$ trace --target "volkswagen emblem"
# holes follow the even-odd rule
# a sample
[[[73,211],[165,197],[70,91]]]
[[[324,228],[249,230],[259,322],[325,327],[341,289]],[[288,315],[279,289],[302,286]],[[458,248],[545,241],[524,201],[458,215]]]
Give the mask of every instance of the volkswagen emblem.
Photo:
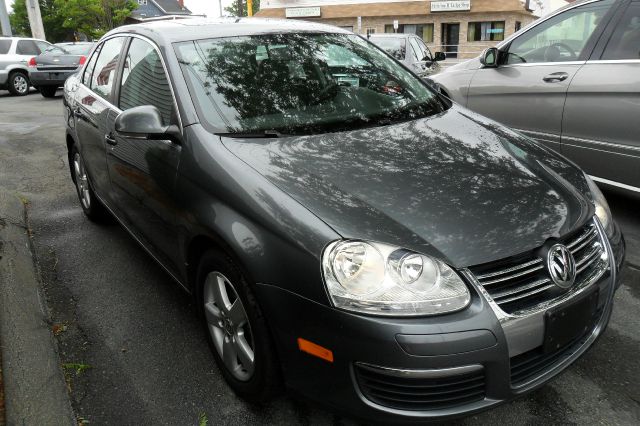
[[[547,266],[552,280],[559,288],[568,289],[573,285],[576,277],[576,266],[574,257],[568,248],[561,244],[557,244],[551,247],[547,255]]]

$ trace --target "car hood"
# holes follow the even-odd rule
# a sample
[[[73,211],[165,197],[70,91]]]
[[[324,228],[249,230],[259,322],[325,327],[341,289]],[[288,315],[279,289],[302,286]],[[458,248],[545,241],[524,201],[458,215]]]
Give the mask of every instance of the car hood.
[[[423,119],[391,125],[339,133],[271,139],[250,139],[222,138],[224,145],[241,159],[299,202],[344,237],[384,242],[442,258],[455,267],[477,265],[525,252],[542,245],[547,239],[563,235],[582,225],[594,212],[584,174],[576,167],[524,137],[470,111],[455,106],[441,114]]]
[[[481,67],[480,59],[481,58],[477,57],[445,68],[440,74],[450,73],[453,72],[469,70],[473,70],[477,69]]]

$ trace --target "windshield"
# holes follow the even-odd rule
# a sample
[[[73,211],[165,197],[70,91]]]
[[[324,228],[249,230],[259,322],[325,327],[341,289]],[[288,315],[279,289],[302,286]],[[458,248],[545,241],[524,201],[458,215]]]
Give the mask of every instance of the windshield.
[[[433,92],[412,74],[371,44],[356,35],[330,34],[270,34],[264,35],[221,38],[178,43],[176,51],[194,99],[204,119],[216,128],[225,129],[220,133],[257,133],[308,134],[348,130],[421,118],[441,111],[444,107]]]
[[[406,54],[406,39],[404,38],[379,37],[377,38],[372,38],[371,41],[391,55],[395,58],[402,61],[405,60]]]

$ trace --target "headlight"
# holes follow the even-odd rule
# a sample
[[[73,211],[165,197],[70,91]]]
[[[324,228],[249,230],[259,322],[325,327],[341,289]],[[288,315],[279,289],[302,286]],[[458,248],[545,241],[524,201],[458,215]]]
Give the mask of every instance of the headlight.
[[[470,302],[470,292],[465,284],[452,268],[435,258],[385,244],[352,240],[334,242],[325,249],[322,262],[323,272],[329,294],[334,305],[339,308],[376,315],[401,316],[436,315],[455,311],[465,308]]]
[[[595,207],[595,212],[603,227],[608,237],[613,236],[614,230],[612,215],[608,204],[604,196],[593,180],[589,176],[584,174],[590,188]]]

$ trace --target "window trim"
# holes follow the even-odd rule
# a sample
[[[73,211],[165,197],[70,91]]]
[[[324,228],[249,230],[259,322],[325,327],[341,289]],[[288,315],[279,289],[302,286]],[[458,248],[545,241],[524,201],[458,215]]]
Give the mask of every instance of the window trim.
[[[94,50],[96,50],[109,40],[118,37],[125,37],[127,39],[123,45],[123,52],[127,52],[132,38],[138,38],[149,43],[157,52],[161,60],[164,69],[167,75],[169,84],[178,121],[178,126],[181,132],[183,132],[184,128],[180,110],[178,105],[171,74],[168,72],[168,68],[164,57],[161,50],[155,42],[149,38],[138,34],[128,33],[127,32],[114,34],[101,40]],[[121,62],[117,70],[116,80],[114,83],[114,87],[112,90],[112,96],[119,96],[120,84],[124,62]],[[110,99],[105,99],[99,96],[101,100],[107,103],[109,107],[119,113],[117,114],[124,112],[118,106],[113,104]],[[85,85],[81,79],[80,84],[85,87],[88,91],[97,95],[91,88]],[[83,76],[85,71],[83,69]]]

